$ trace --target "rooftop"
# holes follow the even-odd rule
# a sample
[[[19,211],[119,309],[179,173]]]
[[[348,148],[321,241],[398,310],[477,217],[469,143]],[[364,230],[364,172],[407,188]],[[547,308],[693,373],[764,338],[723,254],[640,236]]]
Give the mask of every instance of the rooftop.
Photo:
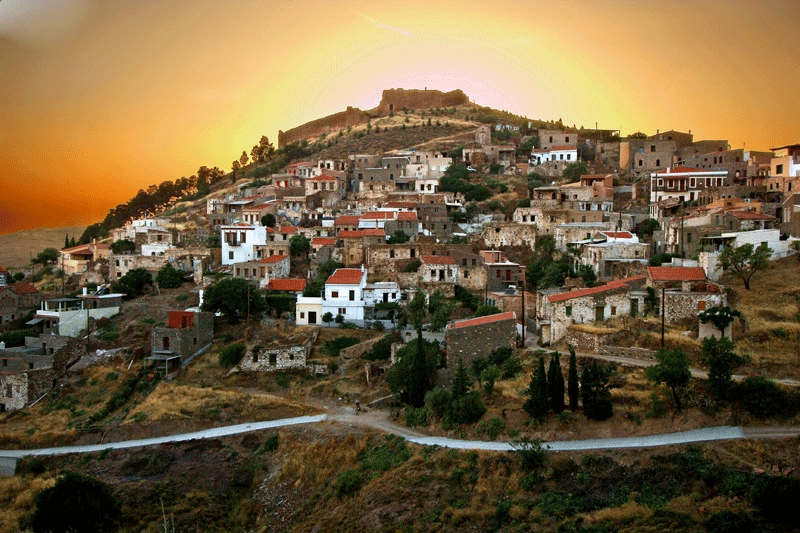
[[[660,267],[648,266],[648,273],[652,281],[705,281],[706,277],[705,272],[702,267]]]
[[[273,279],[268,282],[267,290],[286,291],[302,291],[305,289],[307,280],[303,278],[298,279],[292,278],[287,278],[283,279]]]
[[[445,256],[435,255],[437,256],[429,255],[421,255],[420,260],[425,264],[448,265],[455,265],[459,264],[451,257],[449,256]]]
[[[456,321],[448,325],[447,329],[457,329],[474,326],[509,320],[513,320],[516,321],[516,316],[514,312],[505,312],[507,313],[502,313],[467,319]]]
[[[326,284],[351,285],[359,285],[362,280],[366,278],[366,272],[360,269],[344,268],[339,268],[327,279]]]
[[[644,276],[635,276],[612,281],[600,286],[575,290],[556,294],[549,295],[547,300],[551,303],[559,302],[581,297],[589,296],[625,287],[627,284],[642,280],[644,280]]]

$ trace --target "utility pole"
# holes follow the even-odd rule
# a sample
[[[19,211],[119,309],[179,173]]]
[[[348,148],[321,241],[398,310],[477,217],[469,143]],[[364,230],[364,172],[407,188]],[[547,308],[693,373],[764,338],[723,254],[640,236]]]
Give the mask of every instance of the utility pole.
[[[661,297],[661,347],[664,348],[665,346],[665,286],[662,284]]]
[[[522,300],[522,347],[525,348],[525,329],[526,323],[525,300],[525,276],[523,273],[522,282],[522,294],[521,292]]]

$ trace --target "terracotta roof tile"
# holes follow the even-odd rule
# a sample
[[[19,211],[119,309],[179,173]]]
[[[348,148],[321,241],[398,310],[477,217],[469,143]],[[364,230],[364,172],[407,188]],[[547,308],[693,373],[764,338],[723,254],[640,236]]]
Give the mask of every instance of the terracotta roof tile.
[[[339,268],[327,279],[326,284],[355,285],[359,285],[366,275],[366,272],[359,269],[343,268]]]
[[[284,279],[274,279],[270,280],[267,286],[267,290],[286,291],[294,291],[298,292],[304,290],[306,286],[307,280],[303,279],[286,278]]]
[[[277,263],[286,259],[287,259],[287,256],[281,255],[274,255],[272,256],[266,257],[261,259],[256,262],[260,263],[271,264]]]
[[[337,237],[342,238],[361,238],[364,234],[364,230],[340,230],[337,235]]]
[[[505,312],[507,313],[502,313],[480,317],[467,319],[456,321],[449,325],[447,329],[457,329],[491,323],[509,320],[516,320],[516,316],[514,312]]]
[[[603,231],[605,232],[600,232],[602,233],[610,238],[621,239],[629,239],[633,237],[633,235],[629,232],[619,232]]]
[[[342,215],[335,221],[335,225],[339,226],[343,225],[346,226],[357,225],[359,221],[360,216],[348,215]]]
[[[576,151],[577,147],[574,145],[561,145],[557,146],[552,146],[549,151]]]
[[[414,221],[418,220],[417,214],[415,212],[409,211],[406,211],[402,212],[398,212],[397,215],[397,220],[402,221]]]
[[[335,246],[336,242],[336,238],[330,237],[316,237],[311,239],[311,246]]]
[[[363,236],[384,237],[386,236],[385,230],[380,228],[375,228],[371,229],[365,229],[361,230]]]
[[[390,201],[385,204],[384,207],[391,208],[398,208],[415,209],[417,205],[415,202],[395,201]]]
[[[24,294],[34,294],[39,292],[32,284],[28,283],[16,283],[10,286],[10,287],[15,293],[19,295]]]
[[[452,257],[448,256],[443,256],[435,255],[437,256],[428,255],[419,256],[423,264],[448,265],[456,265],[458,264]]]
[[[653,281],[706,281],[706,276],[702,267],[658,267],[650,266],[648,269],[648,274]]]
[[[547,296],[549,303],[555,303],[581,297],[589,296],[605,292],[622,288],[628,284],[636,281],[643,280],[645,276],[635,276],[631,277],[612,281],[600,286],[569,291],[562,293],[554,294]]]
[[[368,220],[372,219],[381,220],[385,220],[389,219],[393,220],[396,218],[397,212],[393,211],[373,211],[365,213],[361,216],[361,219]]]

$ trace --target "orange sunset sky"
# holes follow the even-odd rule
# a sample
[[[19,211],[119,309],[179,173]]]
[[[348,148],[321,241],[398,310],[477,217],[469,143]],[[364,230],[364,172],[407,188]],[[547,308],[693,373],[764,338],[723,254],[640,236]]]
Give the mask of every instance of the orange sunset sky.
[[[35,227],[51,227],[99,222],[111,208],[151,184],[194,174],[202,164],[229,170],[231,161],[266,135],[277,144],[277,132],[352,106],[368,109],[377,105],[384,88],[461,89],[476,103],[535,118],[561,120],[566,124],[655,133],[656,129],[692,130],[696,139],[728,139],[732,147],[763,150],[800,141],[800,0],[731,2],[727,0],[414,1],[182,1],[0,0],[0,234]]]

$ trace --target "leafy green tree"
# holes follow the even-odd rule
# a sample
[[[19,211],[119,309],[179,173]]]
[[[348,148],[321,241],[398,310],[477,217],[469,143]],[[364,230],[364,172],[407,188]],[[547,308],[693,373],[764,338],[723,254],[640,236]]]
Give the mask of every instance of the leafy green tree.
[[[527,177],[527,183],[529,194],[529,199],[533,199],[534,189],[540,187],[544,184],[544,179],[539,173],[531,172]]]
[[[671,349],[663,348],[654,354],[659,363],[647,368],[645,374],[648,379],[656,384],[663,383],[670,389],[676,407],[676,411],[680,412],[682,408],[681,401],[682,396],[691,379],[691,374],[689,368],[690,361],[689,357],[682,348],[678,347]]]
[[[566,180],[570,183],[579,181],[582,176],[588,174],[588,167],[585,161],[577,161],[566,166],[563,171],[563,175]]]
[[[585,282],[587,287],[592,287],[595,285],[597,278],[591,265],[583,264],[578,267],[576,272],[577,276],[581,278]]]
[[[67,471],[60,475],[54,486],[40,491],[34,498],[35,509],[31,522],[31,528],[36,533],[54,532],[58,531],[80,533],[95,533],[112,532],[118,529],[122,515],[120,502],[114,497],[109,487],[97,479],[77,473]]]
[[[540,282],[540,288],[555,287],[559,287],[563,285],[566,278],[569,273],[569,266],[561,261],[555,261],[546,266]]]
[[[290,251],[291,255],[295,256],[306,253],[310,250],[310,241],[306,236],[299,234],[295,234],[290,239]]]
[[[547,378],[544,365],[544,356],[539,357],[538,365],[532,374],[530,383],[526,393],[527,398],[523,404],[523,408],[532,418],[543,419],[549,411],[548,392]]]
[[[728,306],[714,306],[699,313],[698,317],[701,322],[705,324],[710,322],[718,330],[724,335],[725,331],[732,323],[736,317],[740,317],[742,316],[741,312]]]
[[[37,254],[37,256],[33,259],[33,263],[41,264],[54,263],[58,260],[59,256],[59,252],[54,248],[47,247],[43,250]]]
[[[555,351],[550,354],[551,358],[548,370],[547,381],[551,409],[557,414],[561,413],[565,409],[564,401],[565,383],[560,363],[560,355],[558,351]]]
[[[649,242],[652,238],[654,232],[660,229],[660,222],[656,219],[651,218],[644,221],[638,224],[636,228],[636,232],[639,238],[644,242]]]
[[[224,278],[204,290],[202,310],[210,312],[219,312],[226,316],[231,323],[237,323],[240,317],[249,313],[256,316],[260,315],[265,309],[265,303],[262,294],[244,279],[240,278]]]
[[[484,304],[477,308],[475,313],[475,317],[479,317],[492,315],[501,313],[501,310],[495,306],[487,304]]]
[[[270,213],[266,213],[261,219],[261,224],[266,227],[273,228],[275,227],[276,221],[275,215],[274,215]]]
[[[578,372],[577,368],[576,353],[574,349],[571,345],[567,345],[570,353],[569,366],[568,383],[567,390],[568,388],[569,407],[572,412],[577,411],[578,407],[580,393]]]
[[[748,362],[749,358],[735,354],[734,350],[735,346],[733,342],[726,337],[718,338],[712,336],[702,340],[702,361],[709,366],[709,385],[712,395],[718,399],[727,399],[733,386],[732,374],[735,369]]]
[[[480,375],[480,380],[483,384],[484,391],[487,395],[491,395],[493,391],[496,380],[500,377],[501,373],[499,368],[494,365],[490,365],[482,371]]]
[[[159,271],[156,276],[156,281],[159,285],[159,287],[169,289],[181,287],[183,283],[183,272],[173,267],[171,263],[166,263]]]
[[[736,276],[741,278],[744,284],[745,290],[750,290],[750,281],[754,274],[759,271],[767,268],[772,251],[766,243],[762,243],[756,249],[752,243],[748,243],[737,247],[729,247],[720,252],[718,259],[721,267],[725,270],[731,270]]]
[[[672,254],[664,252],[654,254],[649,258],[648,263],[651,266],[660,266],[664,263],[669,263],[672,259]]]
[[[613,404],[611,400],[611,393],[608,385],[610,378],[614,371],[613,365],[609,365],[605,366],[597,361],[588,361],[583,367],[581,375],[581,395],[583,403],[584,415],[591,420],[595,420],[600,421],[605,420],[613,416]]]
[[[329,324],[333,322],[334,318],[331,312],[326,312],[322,317],[322,321],[327,324]]]
[[[421,289],[416,292],[407,309],[409,318],[417,332],[417,349],[413,352],[411,361],[408,394],[408,401],[414,407],[423,407],[425,394],[431,387],[431,372],[426,360],[422,330],[426,313],[426,295]]]
[[[405,243],[409,241],[409,236],[405,234],[402,230],[398,229],[387,239],[387,244],[401,244]]]
[[[646,134],[642,132],[638,131],[636,132],[631,134],[626,137],[629,139],[646,139],[648,138],[647,134]]]
[[[245,353],[246,349],[245,345],[240,343],[235,343],[224,347],[221,351],[218,360],[219,364],[225,368],[229,369],[240,363]]]
[[[324,281],[317,279],[313,279],[308,281],[305,288],[303,292],[303,297],[321,297],[324,289]]]
[[[152,275],[146,269],[140,268],[136,268],[130,270],[115,283],[115,289],[118,291],[133,297],[141,295],[144,291],[145,287],[152,284]]]
[[[110,249],[113,254],[119,254],[127,252],[135,252],[136,246],[134,242],[128,239],[122,239],[116,241],[110,245]]]
[[[254,163],[256,162],[265,163],[271,160],[275,152],[274,146],[266,136],[262,136],[258,144],[253,147],[251,151],[250,156]]]
[[[69,240],[69,236],[67,235],[65,235],[65,241],[63,249],[69,248],[70,247]]]

